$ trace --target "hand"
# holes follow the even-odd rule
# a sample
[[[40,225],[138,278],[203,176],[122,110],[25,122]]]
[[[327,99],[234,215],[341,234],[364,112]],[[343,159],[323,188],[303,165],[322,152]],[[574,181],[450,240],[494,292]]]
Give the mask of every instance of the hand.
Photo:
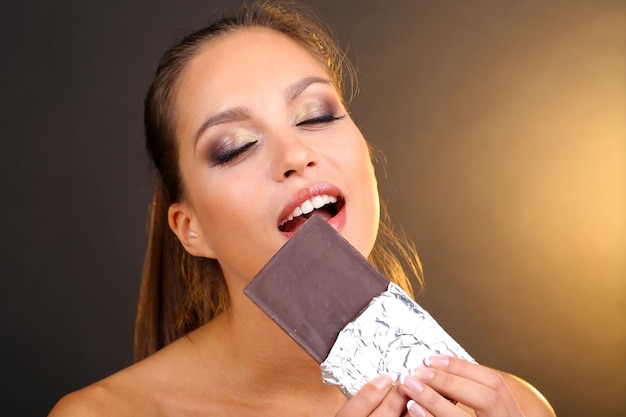
[[[501,374],[491,369],[458,358],[445,356],[435,356],[430,358],[428,367],[422,368],[417,368],[412,376],[407,376],[400,386],[400,391],[411,400],[408,405],[410,416],[417,417],[463,417],[471,415],[448,399],[453,400],[468,407],[479,417],[524,417],[513,395]]]
[[[408,399],[393,382],[390,376],[386,375],[380,375],[367,383],[356,393],[336,415],[335,417],[397,417],[403,415],[407,411],[406,406]]]

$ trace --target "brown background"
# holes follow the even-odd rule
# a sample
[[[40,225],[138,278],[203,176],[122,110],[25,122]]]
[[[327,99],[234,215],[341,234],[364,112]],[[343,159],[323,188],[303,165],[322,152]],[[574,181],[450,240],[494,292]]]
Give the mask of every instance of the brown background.
[[[415,242],[426,270],[427,291],[418,299],[479,362],[518,374],[536,385],[550,400],[560,416],[624,416],[626,387],[625,148],[625,7],[622,1],[494,1],[311,1],[334,25],[360,71],[361,91],[351,110],[366,136],[387,154],[386,179],[380,170],[380,189],[395,220]],[[0,40],[2,47],[0,129],[0,313],[3,351],[3,377],[0,383],[0,415],[44,415],[60,395],[101,378],[130,363],[134,308],[145,242],[145,214],[150,192],[148,163],[143,153],[141,124],[142,100],[159,55],[175,38],[203,23],[209,13],[226,2],[47,2],[27,1],[5,5]]]

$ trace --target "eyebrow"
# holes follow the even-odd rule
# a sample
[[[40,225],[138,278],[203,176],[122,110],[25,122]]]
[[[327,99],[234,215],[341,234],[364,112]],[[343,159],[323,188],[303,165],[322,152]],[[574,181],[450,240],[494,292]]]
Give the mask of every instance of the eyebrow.
[[[311,76],[312,77],[307,77],[293,84],[287,88],[285,96],[288,101],[292,101],[296,98],[311,85],[317,83],[321,83],[331,85],[332,81],[326,78]]]
[[[202,123],[202,124],[194,136],[194,149],[201,136],[207,129],[220,124],[235,122],[246,120],[250,118],[250,112],[248,108],[244,107],[235,107],[220,112],[212,116]],[[312,76],[311,77],[307,77],[291,85],[285,90],[285,97],[287,101],[293,101],[312,84],[321,83],[331,85],[332,81],[327,78]]]
[[[208,129],[213,126],[221,124],[234,122],[246,120],[250,118],[250,113],[248,109],[244,107],[235,107],[223,111],[216,114],[207,119],[200,127],[196,133],[194,137],[194,147],[203,133]]]

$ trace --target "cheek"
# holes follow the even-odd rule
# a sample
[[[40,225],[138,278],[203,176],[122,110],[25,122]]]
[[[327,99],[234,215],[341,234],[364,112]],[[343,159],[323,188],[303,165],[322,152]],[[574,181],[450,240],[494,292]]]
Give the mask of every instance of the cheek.
[[[344,142],[340,142],[342,149],[334,149],[335,155],[341,155],[342,159],[339,163],[351,178],[354,183],[358,188],[359,199],[370,200],[370,204],[375,205],[376,212],[378,209],[378,199],[377,182],[368,145],[358,129],[354,126],[339,137],[350,138]],[[362,201],[362,203],[367,203],[367,201]]]
[[[373,166],[370,161],[368,172],[369,179],[368,183],[369,195],[368,197],[371,208],[371,212],[368,214],[373,225],[373,231],[370,237],[370,245],[371,243],[370,251],[373,246],[377,236],[380,218],[380,203],[378,190],[377,183]],[[369,250],[367,254],[369,255]]]
[[[263,252],[276,246],[267,242],[266,248],[259,249],[267,235],[269,225],[273,225],[269,214],[270,197],[267,189],[259,178],[265,178],[257,173],[256,169],[246,165],[245,170],[233,169],[219,173],[211,172],[196,178],[193,190],[189,190],[194,198],[193,202],[198,221],[207,243],[220,263],[240,272],[249,272],[259,267],[258,254],[262,261],[268,255]],[[241,259],[241,254],[246,254],[246,263]],[[247,266],[248,260],[253,263]]]
[[[360,147],[354,153],[354,171],[360,173],[360,180],[364,188],[369,189],[363,191],[375,194],[376,205],[378,206],[378,199],[377,180],[369,149],[365,141],[363,140]]]
[[[353,245],[367,258],[374,245],[378,231],[380,212],[380,204],[376,177],[367,144],[363,138],[353,143],[349,158],[346,162],[345,166],[348,170],[348,175],[352,176],[354,185],[353,192],[353,201],[356,206],[352,212],[355,217],[356,224],[354,224],[351,233],[353,237]]]
[[[213,178],[198,182],[192,192],[196,198],[195,207],[200,221],[204,228],[211,230],[235,229],[244,225],[246,219],[258,212],[252,208],[261,196],[256,194],[261,194],[259,188],[251,181],[231,176],[217,179]]]

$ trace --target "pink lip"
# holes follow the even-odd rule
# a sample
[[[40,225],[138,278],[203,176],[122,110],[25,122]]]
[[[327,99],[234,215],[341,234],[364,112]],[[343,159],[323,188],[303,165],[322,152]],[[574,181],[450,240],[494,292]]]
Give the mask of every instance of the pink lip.
[[[293,211],[305,201],[319,195],[327,194],[338,198],[343,198],[341,191],[334,185],[327,183],[317,183],[302,189],[295,193],[293,197],[291,197],[281,212],[278,221],[277,225],[280,225],[284,219],[288,218]],[[345,223],[345,203],[340,211],[332,218],[328,220],[328,224],[330,225],[338,231],[342,229]],[[281,232],[287,237],[291,237],[294,233]]]

